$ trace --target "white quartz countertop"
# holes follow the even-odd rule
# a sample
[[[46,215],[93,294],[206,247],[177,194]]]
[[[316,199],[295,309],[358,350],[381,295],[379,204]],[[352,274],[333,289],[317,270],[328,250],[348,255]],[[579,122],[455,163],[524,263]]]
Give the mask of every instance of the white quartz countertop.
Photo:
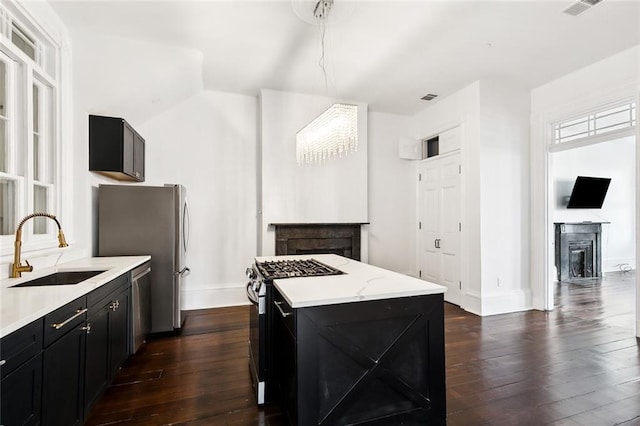
[[[344,272],[342,275],[296,278],[274,279],[274,285],[292,307],[296,308],[373,300],[437,294],[441,294],[446,291],[446,287],[370,265],[340,256],[331,254],[321,255],[285,256],[256,257],[256,262],[290,259],[308,259],[312,258]]]
[[[0,338],[5,336],[39,318],[90,292],[151,259],[150,256],[121,256],[119,257],[98,257],[82,259],[22,274],[22,278],[11,278],[0,280]],[[69,285],[40,286],[28,287],[11,287],[21,283],[57,272],[74,271],[97,271],[104,270],[104,272],[77,284]]]

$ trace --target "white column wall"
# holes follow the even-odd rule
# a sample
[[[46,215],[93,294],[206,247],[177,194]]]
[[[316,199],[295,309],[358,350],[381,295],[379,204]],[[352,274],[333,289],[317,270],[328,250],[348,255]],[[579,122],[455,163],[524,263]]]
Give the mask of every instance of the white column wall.
[[[406,134],[410,117],[374,112],[370,112],[368,119],[369,127],[368,162],[369,168],[368,191],[370,224],[368,228],[369,247],[369,263],[390,270],[415,276],[416,266],[416,193],[415,162],[400,159],[398,153],[398,140]]]
[[[530,231],[529,202],[529,138],[530,92],[522,87],[500,80],[480,80],[480,178],[482,278],[482,314],[485,315],[529,309],[531,305],[529,282],[529,235]]]
[[[260,146],[261,156],[260,173],[261,209],[262,217],[260,229],[261,235],[261,255],[271,255],[275,253],[274,223],[368,223],[368,203],[367,190],[368,168],[367,104],[358,103],[358,148],[356,152],[319,165],[298,165],[296,158],[296,133],[328,107],[331,103],[326,98],[308,95],[270,90],[262,90],[260,97]],[[367,227],[363,227],[361,260],[368,261]]]

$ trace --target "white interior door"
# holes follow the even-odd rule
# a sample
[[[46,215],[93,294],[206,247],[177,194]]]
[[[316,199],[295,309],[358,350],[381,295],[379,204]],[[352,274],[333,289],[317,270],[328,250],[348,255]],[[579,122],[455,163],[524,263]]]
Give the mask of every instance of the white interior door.
[[[460,236],[461,232],[460,211],[460,153],[428,160],[419,165],[419,198],[418,217],[419,223],[418,266],[421,278],[425,280],[446,286],[445,301],[459,305],[461,304],[460,259]]]

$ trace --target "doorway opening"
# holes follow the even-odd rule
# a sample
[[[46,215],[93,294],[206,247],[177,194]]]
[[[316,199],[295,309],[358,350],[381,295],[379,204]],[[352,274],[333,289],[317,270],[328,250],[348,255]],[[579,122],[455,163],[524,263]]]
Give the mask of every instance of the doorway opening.
[[[555,237],[549,240],[549,253],[553,255],[553,260],[549,259],[547,294],[553,297],[551,307],[561,307],[567,292],[594,292],[625,291],[635,295],[636,241],[637,214],[636,209],[636,137],[634,133],[624,136],[598,142],[550,152],[548,156],[549,164],[548,174],[549,190],[548,222],[549,234]],[[601,209],[567,209],[567,203],[577,176],[587,176],[611,178],[611,182]],[[606,309],[615,309],[618,316],[623,316],[633,323],[636,302],[634,297],[628,299],[628,305],[613,307],[601,306]],[[573,228],[577,228],[576,232],[572,233]]]

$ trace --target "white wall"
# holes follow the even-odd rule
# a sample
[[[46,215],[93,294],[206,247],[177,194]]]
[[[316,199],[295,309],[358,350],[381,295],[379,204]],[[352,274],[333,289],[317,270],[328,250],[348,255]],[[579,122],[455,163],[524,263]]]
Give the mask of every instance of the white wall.
[[[369,129],[368,134],[369,174],[368,191],[370,224],[367,228],[369,241],[369,263],[381,267],[398,272],[414,275],[416,270],[415,254],[416,250],[416,195],[415,162],[400,159],[398,155],[398,140],[406,135],[410,117],[388,114],[370,112],[368,117]]]
[[[625,264],[634,269],[636,265],[635,256],[635,245],[636,209],[633,195],[635,188],[636,171],[635,166],[635,137],[624,138],[568,150],[551,153],[551,179],[554,202],[550,222],[604,221],[612,223],[603,225],[602,244],[602,272],[619,270],[618,265]],[[577,175],[587,176],[608,177],[612,178],[602,209],[567,209],[566,204]]]
[[[186,186],[190,213],[190,240],[186,263],[192,272],[186,278],[183,290],[183,307],[191,309],[246,303],[244,270],[250,265],[256,252],[256,158],[256,120],[257,98],[248,96],[207,91],[203,91],[145,122],[137,128],[146,139],[146,185],[161,185],[168,183],[179,183]]]
[[[260,98],[261,150],[260,180],[262,221],[261,230],[262,238],[261,255],[272,255],[275,251],[275,238],[272,223],[368,223],[367,194],[367,104],[358,103],[358,148],[356,152],[319,165],[297,165],[295,137],[296,133],[331,104],[327,99],[315,96],[269,90],[262,90]],[[366,228],[362,240],[362,260],[367,261]]]

